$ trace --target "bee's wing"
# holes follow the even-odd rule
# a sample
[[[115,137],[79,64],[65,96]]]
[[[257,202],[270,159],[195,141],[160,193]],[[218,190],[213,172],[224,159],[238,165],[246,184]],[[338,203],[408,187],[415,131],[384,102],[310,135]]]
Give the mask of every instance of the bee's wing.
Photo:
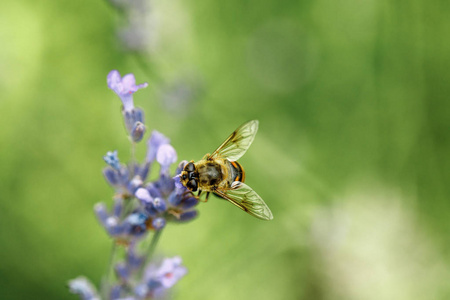
[[[211,155],[210,158],[225,158],[231,161],[236,161],[243,156],[252,143],[254,139],[258,129],[259,120],[252,120],[242,125],[233,132]]]
[[[233,204],[240,208],[251,215],[264,220],[272,220],[273,216],[271,211],[260,196],[249,186],[241,182],[234,182],[231,188],[226,190],[218,189],[214,191],[217,195],[229,201]]]

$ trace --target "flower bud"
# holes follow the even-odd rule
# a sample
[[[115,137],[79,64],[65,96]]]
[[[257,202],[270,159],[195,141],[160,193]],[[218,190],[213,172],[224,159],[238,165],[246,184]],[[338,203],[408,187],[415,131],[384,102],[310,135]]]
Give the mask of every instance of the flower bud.
[[[166,223],[165,219],[161,218],[157,218],[153,220],[152,224],[153,228],[157,229],[155,230],[159,230],[163,228],[164,228],[164,227]]]
[[[138,142],[141,141],[146,131],[146,129],[145,125],[141,122],[137,121],[134,125],[131,132],[131,137],[134,142]]]
[[[128,132],[131,135],[133,131],[134,127],[137,122],[144,123],[144,114],[142,110],[138,108],[134,108],[130,110],[122,110],[122,115],[123,113],[125,125]]]
[[[103,156],[104,161],[114,169],[117,170],[121,169],[120,168],[120,162],[118,158],[118,154],[117,150],[113,151],[108,151],[105,156]]]

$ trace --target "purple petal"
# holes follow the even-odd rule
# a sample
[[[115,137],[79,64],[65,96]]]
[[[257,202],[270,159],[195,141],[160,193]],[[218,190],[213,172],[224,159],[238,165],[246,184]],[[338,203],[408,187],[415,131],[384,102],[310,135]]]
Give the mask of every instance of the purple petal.
[[[121,78],[120,74],[117,70],[113,70],[108,74],[107,79],[107,83],[109,88],[111,89],[121,98],[123,105],[125,111],[131,111],[134,107],[132,94],[138,90],[138,89],[147,87],[149,84],[145,83],[138,85],[135,84],[135,78],[133,74],[128,74]]]
[[[107,211],[106,204],[104,203],[97,203],[94,207],[94,211],[97,216],[99,220],[102,224],[106,224],[106,221],[109,217],[109,215]]]
[[[119,95],[123,105],[123,109],[125,112],[129,112],[133,111],[134,107],[134,103],[132,94],[121,94]]]
[[[144,261],[144,257],[140,256],[132,256],[134,257],[130,257],[128,263],[129,263],[131,267],[136,269],[140,267]]]
[[[134,74],[130,73],[131,74],[126,74],[122,79],[123,89],[123,93],[132,93],[137,91],[136,82]]]
[[[112,300],[125,300],[128,298],[125,298],[121,297],[124,291],[123,287],[119,284],[112,286],[111,289],[109,298]],[[132,298],[128,300],[137,300],[133,298]]]
[[[150,163],[145,163],[141,166],[139,166],[139,167],[135,172],[135,174],[139,175],[143,181],[145,181],[148,175],[150,166]]]
[[[139,299],[144,298],[148,295],[149,291],[149,289],[145,283],[143,283],[136,286],[134,292],[139,298]]]
[[[120,217],[122,212],[123,206],[123,201],[122,197],[116,197],[114,200],[114,202],[113,215],[118,218]]]
[[[181,222],[186,222],[191,220],[197,217],[198,212],[195,210],[191,211],[189,211],[181,214],[179,219],[177,220]]]
[[[187,273],[187,269],[181,265],[181,257],[177,256],[171,259],[165,259],[162,264],[159,271],[160,276],[160,280],[163,287],[168,288],[172,287],[173,285]]]
[[[161,133],[155,130],[154,130],[151,135],[147,143],[148,148],[146,160],[148,162],[153,162],[156,158],[157,153],[159,148],[161,145],[170,143],[170,139],[169,139]]]
[[[175,188],[178,190],[182,190],[184,187],[182,183],[181,182],[181,174],[179,174],[173,177],[173,179],[175,184]]]
[[[181,161],[177,167],[176,172],[176,174],[181,174],[181,173],[185,166],[188,162],[189,161],[184,160],[182,161]]]
[[[156,210],[158,210],[160,212],[164,212],[166,209],[166,205],[165,201],[161,198],[158,197],[154,199],[153,204]]]
[[[156,230],[161,230],[159,229],[165,228],[163,227],[167,224],[166,223],[165,219],[161,218],[157,218],[153,220],[152,225]]]
[[[148,190],[144,188],[139,188],[135,193],[136,198],[138,198],[141,202],[145,203],[143,204],[149,203],[153,204],[153,199],[150,194]]]
[[[140,84],[136,86],[136,90],[143,88],[146,88],[148,85],[148,83],[144,83]]]
[[[154,183],[151,183],[147,184],[146,188],[149,192],[152,197],[152,198],[161,197],[162,197],[161,193],[157,184],[153,182]]]
[[[163,195],[163,198],[165,198],[172,193],[175,188],[175,182],[173,178],[164,174],[167,172],[163,171],[161,175],[159,180],[157,182],[156,181],[154,186],[158,189],[161,195]]]
[[[107,76],[107,84],[109,88],[115,91],[117,87],[117,85],[121,82],[121,78],[120,73],[116,70],[111,70]]]
[[[143,183],[143,182],[140,176],[135,176],[129,183],[127,187],[130,193],[133,194],[135,193],[138,188],[142,187]]]
[[[108,166],[109,167],[104,168],[103,170],[103,174],[106,180],[110,185],[115,186],[119,184],[119,180],[118,176],[117,171],[112,168]]]
[[[97,292],[93,284],[86,278],[82,276],[81,276],[69,281],[68,285],[71,293],[78,294],[80,295],[81,299],[86,300],[100,300],[100,298],[97,294]]]
[[[123,230],[123,225],[122,227],[119,223],[119,218],[114,216],[110,216],[107,212],[106,205],[103,203],[99,203],[94,206],[94,210],[97,217],[102,225],[105,229],[110,235],[115,236],[121,234]]]
[[[177,155],[175,149],[169,144],[165,144],[160,146],[157,152],[156,158],[158,162],[163,168],[163,169],[167,169],[169,166],[177,161]]]
[[[171,205],[173,206],[177,206],[181,203],[182,199],[182,196],[179,194],[175,192],[172,192],[169,196],[168,200]]]
[[[125,219],[124,223],[125,229],[128,233],[129,234],[135,236],[140,236],[146,233],[147,230],[146,226],[146,222],[148,218],[148,216],[142,213],[137,212],[132,214]]]
[[[199,201],[194,197],[189,197],[183,201],[181,206],[183,210],[187,210],[197,205]]]
[[[125,263],[121,262],[119,263],[117,263],[115,267],[116,274],[123,280],[127,280],[128,279],[130,275],[130,271],[128,267]]]
[[[129,93],[133,93],[137,91],[139,89],[144,88],[148,86],[148,83],[144,83],[137,85],[136,84],[135,78],[133,74],[132,75],[131,73],[126,75],[122,78],[122,82],[124,89],[124,94],[125,92]]]

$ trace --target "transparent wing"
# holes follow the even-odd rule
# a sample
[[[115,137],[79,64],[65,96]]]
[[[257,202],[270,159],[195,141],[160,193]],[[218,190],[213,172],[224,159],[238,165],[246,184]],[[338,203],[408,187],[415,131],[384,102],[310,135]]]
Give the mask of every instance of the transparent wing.
[[[231,161],[236,161],[243,156],[252,143],[258,130],[258,126],[259,122],[256,120],[252,120],[242,125],[233,132],[211,155],[210,158],[225,158]]]
[[[227,200],[251,215],[263,220],[272,220],[273,216],[271,211],[260,196],[249,186],[241,182],[235,182],[230,189],[224,190],[218,190],[214,191],[217,195]]]

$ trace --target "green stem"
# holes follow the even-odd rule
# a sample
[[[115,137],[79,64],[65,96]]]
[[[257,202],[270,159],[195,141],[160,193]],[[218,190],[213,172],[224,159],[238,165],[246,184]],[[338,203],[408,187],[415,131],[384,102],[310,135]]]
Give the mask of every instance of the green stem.
[[[163,229],[155,231],[149,246],[147,250],[143,264],[142,264],[140,269],[140,273],[142,273],[146,265],[150,262],[153,255],[162,232],[162,230]]]
[[[130,135],[131,147],[130,151],[131,159],[131,163],[132,167],[130,171],[131,171],[131,178],[133,178],[135,176],[134,171],[134,166],[137,162],[136,161],[136,143],[132,140],[131,133]]]
[[[105,298],[103,299],[108,299],[109,297],[109,292],[113,282],[114,278],[114,264],[116,259],[117,251],[117,247],[116,242],[114,239],[113,241],[109,262],[107,268],[107,270],[103,278],[102,282],[101,291],[101,295]]]

